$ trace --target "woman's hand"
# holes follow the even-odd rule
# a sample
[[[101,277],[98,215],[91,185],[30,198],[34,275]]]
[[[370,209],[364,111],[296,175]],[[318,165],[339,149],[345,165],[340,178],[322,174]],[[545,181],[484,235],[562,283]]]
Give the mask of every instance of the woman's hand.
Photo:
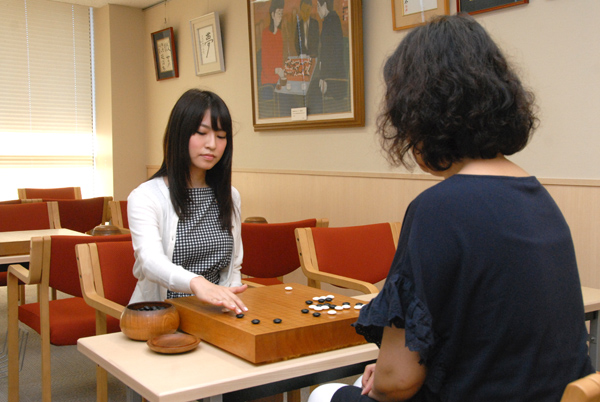
[[[361,395],[365,395],[369,393],[371,390],[373,386],[375,368],[376,364],[374,362],[373,364],[367,365],[364,372],[362,379],[362,390]]]
[[[190,287],[195,296],[201,301],[218,306],[222,306],[227,309],[233,310],[238,314],[249,310],[239,298],[237,294],[244,292],[247,288],[247,285],[244,285],[236,287],[226,287],[214,284],[210,282],[201,276],[199,276],[192,279],[190,283]]]

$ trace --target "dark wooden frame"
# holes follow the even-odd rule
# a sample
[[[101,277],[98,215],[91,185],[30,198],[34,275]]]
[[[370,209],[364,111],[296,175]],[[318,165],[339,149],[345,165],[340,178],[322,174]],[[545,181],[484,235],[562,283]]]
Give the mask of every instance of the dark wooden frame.
[[[528,4],[530,0],[457,0],[457,12],[466,12],[472,15],[500,9],[519,5]],[[463,4],[469,3],[475,3],[470,5],[470,7],[464,7]]]
[[[154,62],[157,80],[159,81],[171,78],[175,78],[179,76],[176,51],[173,29],[174,28],[171,27],[151,33],[153,48]],[[165,57],[165,56],[171,60],[170,66],[168,60],[166,66],[172,67],[169,69],[161,69],[161,57]]]
[[[349,60],[348,78],[349,82],[349,111],[335,114],[317,113],[312,114],[309,105],[307,120],[292,120],[291,116],[277,116],[273,118],[261,118],[259,107],[259,89],[257,55],[258,28],[261,24],[255,21],[254,9],[255,5],[260,6],[265,3],[252,0],[247,0],[251,77],[253,124],[256,131],[300,129],[315,129],[365,126],[364,85],[362,23],[362,0],[345,0],[349,7],[345,7],[340,18],[347,17],[348,26]],[[285,2],[284,16],[290,17],[299,8],[300,0],[289,0]],[[314,1],[312,16],[316,11],[317,1]],[[303,99],[308,99],[308,95],[304,95]]]
[[[402,8],[403,0],[392,0],[392,13],[393,29],[397,31],[412,28],[420,25],[424,25],[431,18],[438,15],[450,15],[449,6],[450,0],[437,0],[438,7],[434,10],[426,11],[422,13],[405,16],[402,15]]]

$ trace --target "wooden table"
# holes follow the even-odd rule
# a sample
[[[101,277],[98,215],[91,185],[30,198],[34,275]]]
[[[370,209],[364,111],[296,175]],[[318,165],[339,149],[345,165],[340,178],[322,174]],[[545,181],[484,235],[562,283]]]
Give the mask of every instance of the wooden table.
[[[122,381],[134,391],[150,401],[187,401],[211,397],[211,401],[240,401],[258,398],[362,373],[364,366],[377,358],[379,349],[373,344],[360,345],[269,364],[255,365],[204,342],[194,351],[179,355],[162,355],[152,352],[145,343],[132,341],[121,333],[104,335],[79,339],[77,347],[79,351]],[[598,361],[597,339],[599,326],[598,313],[600,309],[600,289],[582,287],[587,320],[591,321],[590,355],[595,368]],[[368,301],[375,295],[364,295],[356,298]]]
[[[16,231],[0,232],[0,264],[9,264],[29,261],[30,245],[30,241],[32,237],[41,236],[64,235],[72,235],[82,236],[86,234],[67,229],[60,228],[62,229],[46,229],[32,230]]]
[[[600,305],[600,289],[582,287],[585,312],[585,319],[590,321],[589,353],[593,365],[596,370],[598,370],[598,364],[600,361],[600,349],[598,346],[598,338],[600,335],[600,321],[599,317]]]
[[[161,355],[150,350],[145,342],[132,341],[120,332],[111,334],[79,339],[77,349],[86,356],[118,378],[136,393],[150,401],[187,401],[212,397],[210,401],[242,401],[259,398],[362,373],[366,364],[377,359],[378,349],[374,344],[364,344],[268,364],[256,365],[222,350],[205,342],[201,342],[197,349],[189,353],[178,355]],[[370,300],[374,295],[364,295],[356,298],[365,301]],[[128,399],[133,400],[135,396],[129,395]]]

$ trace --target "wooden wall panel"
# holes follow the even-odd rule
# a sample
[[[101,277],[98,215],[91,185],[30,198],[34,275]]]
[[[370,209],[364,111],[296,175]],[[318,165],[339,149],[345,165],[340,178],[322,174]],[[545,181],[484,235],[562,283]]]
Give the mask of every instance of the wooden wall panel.
[[[402,221],[406,209],[411,200],[422,191],[437,183],[438,179],[428,175],[412,174],[375,174],[235,169],[233,176],[233,184],[240,191],[242,198],[242,219],[251,216],[263,216],[270,222],[280,222],[312,218],[329,218],[331,227],[346,226],[391,221]],[[564,180],[540,179],[560,207],[571,229],[575,245],[582,284],[589,287],[600,288],[600,273],[598,269],[600,261],[600,180]],[[304,284],[301,273],[296,272],[288,278]]]

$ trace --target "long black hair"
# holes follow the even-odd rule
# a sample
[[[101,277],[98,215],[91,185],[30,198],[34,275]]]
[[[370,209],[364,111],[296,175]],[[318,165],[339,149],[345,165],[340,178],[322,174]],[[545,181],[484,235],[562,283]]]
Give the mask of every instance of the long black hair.
[[[206,182],[214,191],[218,205],[220,221],[224,230],[231,230],[232,224],[232,215],[234,211],[231,188],[231,180],[233,145],[232,134],[232,121],[228,108],[222,99],[213,92],[196,89],[190,89],[183,94],[172,109],[165,132],[163,144],[163,161],[160,168],[151,178],[162,177],[168,177],[170,197],[176,213],[180,217],[186,213],[189,200],[188,188],[191,182],[190,173],[191,160],[189,153],[189,139],[197,131],[206,112],[210,110],[212,128],[218,127],[226,133],[227,144],[222,157],[214,167],[206,172]]]

